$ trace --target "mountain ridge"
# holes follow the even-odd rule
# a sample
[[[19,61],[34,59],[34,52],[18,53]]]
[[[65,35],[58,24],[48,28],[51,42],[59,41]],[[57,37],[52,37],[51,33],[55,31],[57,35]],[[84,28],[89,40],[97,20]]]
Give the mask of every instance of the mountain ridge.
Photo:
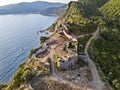
[[[17,4],[13,4],[2,6],[0,6],[0,13],[1,15],[8,14],[17,14],[32,13],[40,13],[44,11],[45,13],[46,9],[48,9],[46,10],[53,8],[59,8],[57,9],[64,7],[62,6],[66,6],[66,4],[60,3],[45,2],[43,1],[35,1],[37,2],[32,2],[30,3],[26,2],[22,2]],[[50,11],[49,14],[51,14]],[[56,11],[57,13],[57,10]]]

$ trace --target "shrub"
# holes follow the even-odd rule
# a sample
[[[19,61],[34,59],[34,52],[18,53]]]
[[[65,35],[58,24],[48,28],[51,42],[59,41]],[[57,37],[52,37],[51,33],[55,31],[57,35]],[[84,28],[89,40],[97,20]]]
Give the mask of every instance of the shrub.
[[[92,35],[87,35],[89,36],[85,36],[81,38],[76,39],[78,40],[78,48],[76,49],[78,49],[78,53],[82,55],[83,54],[84,56],[84,53],[85,47],[88,41]],[[79,46],[82,45],[84,47],[80,48]]]
[[[68,48],[75,49],[75,44],[74,43],[70,42]]]
[[[2,89],[7,87],[7,85],[5,84],[1,84],[0,86],[0,90],[2,90]]]
[[[33,78],[34,74],[34,72],[28,67],[24,65],[26,64],[21,64],[19,68],[15,74],[14,75],[9,85],[9,89],[10,88],[12,89],[20,87],[20,85],[26,83],[31,82],[29,81]]]
[[[47,41],[48,37],[44,36],[41,36],[40,39],[40,44],[43,44],[46,39]]]
[[[29,57],[30,59],[31,57],[35,52],[36,54],[36,51],[40,48],[36,49],[38,48],[33,48],[30,50]]]

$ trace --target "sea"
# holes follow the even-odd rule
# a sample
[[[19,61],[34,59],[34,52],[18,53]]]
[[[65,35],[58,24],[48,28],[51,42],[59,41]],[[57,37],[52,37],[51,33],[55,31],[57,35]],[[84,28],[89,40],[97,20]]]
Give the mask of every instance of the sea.
[[[21,63],[22,63],[28,59],[29,53],[32,48],[36,48],[40,46],[40,36],[45,36],[48,34],[42,33],[38,33],[39,30],[43,30],[45,29],[54,23],[57,18],[58,17],[52,16],[45,16],[38,14],[24,14],[20,15],[0,15],[0,84],[4,84],[9,82]]]

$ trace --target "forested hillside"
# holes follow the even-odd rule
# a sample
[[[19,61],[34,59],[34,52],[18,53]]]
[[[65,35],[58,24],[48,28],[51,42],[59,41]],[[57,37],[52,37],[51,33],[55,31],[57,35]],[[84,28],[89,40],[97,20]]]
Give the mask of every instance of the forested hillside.
[[[103,1],[99,0],[78,0],[80,1],[76,2],[73,1],[69,3],[68,8],[65,13],[61,15],[58,19],[55,24],[52,25],[49,29],[51,30],[52,28],[52,31],[57,23],[58,28],[60,24],[64,22],[68,23],[71,26],[69,27],[68,27],[71,33],[75,33],[73,34],[78,35],[85,33],[89,33],[92,32],[97,28],[96,23],[93,22],[92,17],[97,16],[101,15],[100,14],[99,10],[97,9],[101,6],[107,1],[109,0],[101,0]]]
[[[63,22],[67,22],[70,26],[68,27],[71,34],[79,35],[85,33],[90,33],[94,31],[99,25],[100,29],[100,37],[96,40],[93,41],[89,50],[89,53],[91,57],[96,63],[100,70],[102,70],[103,74],[105,77],[106,78],[101,77],[104,81],[108,82],[118,90],[120,90],[120,0],[80,0],[77,2],[70,2],[68,8],[64,14],[60,16],[54,25],[52,25],[51,29],[55,28],[53,27],[57,25],[58,25],[59,28],[59,24]]]
[[[120,18],[120,0],[110,0],[110,1],[105,4],[105,5],[100,8],[100,10],[105,18],[112,19],[112,20]]]
[[[103,80],[108,81],[109,81],[111,85],[112,85],[118,90],[120,90],[120,0],[111,0],[108,2],[103,6],[99,9],[101,13],[102,17],[101,19],[99,18],[100,19],[100,23],[99,24],[101,28],[100,34],[100,38],[96,39],[98,40],[93,41],[93,43],[90,48],[89,50],[89,54],[90,54],[92,58],[97,64],[101,69],[106,77],[107,78],[104,78],[102,77]]]
[[[103,17],[108,23],[109,25],[113,26],[117,27],[115,26],[119,27],[120,30],[120,0],[110,0],[109,2],[104,5],[104,6],[100,8],[101,14],[102,12]]]
[[[52,7],[45,10],[40,13],[40,14],[45,15],[57,15],[57,16],[61,14],[67,9],[67,5],[64,5],[60,7]]]

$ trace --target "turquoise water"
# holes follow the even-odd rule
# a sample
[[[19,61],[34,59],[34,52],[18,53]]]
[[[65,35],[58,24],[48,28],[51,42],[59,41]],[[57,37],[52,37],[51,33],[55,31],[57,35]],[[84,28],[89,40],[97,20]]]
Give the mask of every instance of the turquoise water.
[[[45,29],[53,23],[57,18],[58,17],[49,16],[45,16],[33,14],[30,14],[26,15],[1,15],[0,18],[0,84],[3,83],[8,83],[8,82],[14,73],[17,69],[19,65],[20,64],[26,60],[29,54],[29,52],[31,49],[32,48],[39,47],[39,37],[44,35],[46,34],[40,33],[38,36],[37,31],[38,31],[42,29]]]

